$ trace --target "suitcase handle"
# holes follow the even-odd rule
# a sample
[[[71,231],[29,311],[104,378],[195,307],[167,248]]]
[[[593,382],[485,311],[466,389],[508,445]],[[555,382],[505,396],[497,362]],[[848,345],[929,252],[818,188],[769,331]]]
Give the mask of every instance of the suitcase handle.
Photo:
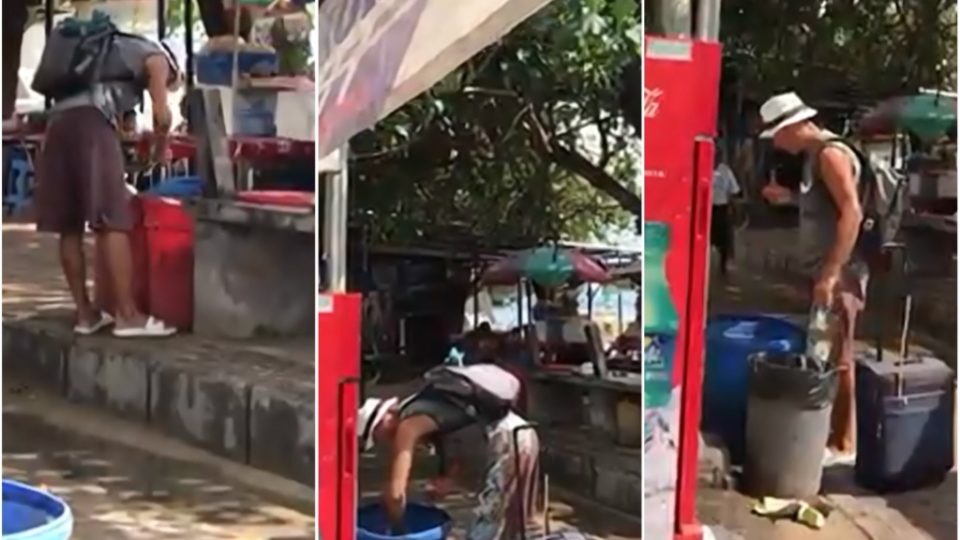
[[[900,353],[900,361],[897,365],[898,396],[903,396],[904,382],[903,366],[910,362],[907,358],[907,341],[908,337],[912,304],[912,295],[908,293],[905,301],[903,326],[901,334]]]

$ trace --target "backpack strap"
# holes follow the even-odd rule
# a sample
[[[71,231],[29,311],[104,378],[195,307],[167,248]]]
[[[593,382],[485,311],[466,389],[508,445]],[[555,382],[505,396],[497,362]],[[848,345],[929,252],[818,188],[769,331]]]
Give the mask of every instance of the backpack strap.
[[[859,165],[859,177],[857,180],[857,185],[858,197],[861,205],[865,205],[873,194],[875,187],[876,179],[869,160],[862,152],[846,139],[842,137],[832,137],[825,140],[815,155],[814,166],[818,167],[814,174],[819,174],[820,155],[828,146],[839,144],[846,148],[853,154]]]

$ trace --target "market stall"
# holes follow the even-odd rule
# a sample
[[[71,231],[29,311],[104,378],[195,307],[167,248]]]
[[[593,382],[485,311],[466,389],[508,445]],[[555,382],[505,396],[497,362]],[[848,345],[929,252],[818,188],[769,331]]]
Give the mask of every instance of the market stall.
[[[641,398],[642,390],[640,341],[635,330],[636,324],[624,325],[621,287],[632,287],[627,283],[621,283],[617,291],[616,322],[599,320],[598,299],[604,288],[613,286],[615,280],[639,278],[640,250],[580,244],[560,244],[522,251],[492,264],[481,274],[481,284],[492,285],[520,284],[521,299],[517,304],[518,309],[525,312],[518,317],[519,343],[525,344],[528,361],[516,366],[507,361],[509,369],[515,368],[526,386],[526,415],[543,429],[564,430],[568,432],[588,432],[597,439],[628,448],[642,447]],[[505,358],[514,358],[515,354],[503,352]],[[632,266],[637,274],[628,273]],[[535,289],[536,300],[531,293]]]
[[[238,0],[234,2],[204,2],[201,10],[205,26],[212,17],[224,24],[213,25],[211,39],[195,48],[194,24],[185,24],[181,35],[185,53],[186,95],[180,108],[186,121],[170,135],[171,166],[152,161],[153,134],[135,131],[122,133],[127,162],[128,183],[140,192],[132,202],[137,219],[132,236],[137,297],[140,307],[183,330],[213,337],[246,338],[261,334],[310,336],[313,332],[313,298],[302,293],[313,287],[315,213],[314,150],[314,115],[302,113],[314,104],[313,71],[309,61],[311,21],[303,2],[283,2],[279,11],[272,1]],[[4,133],[5,167],[4,211],[23,214],[30,207],[33,156],[43,141],[43,116],[31,115],[20,121],[18,131]],[[169,37],[166,0],[155,1],[156,12],[148,13],[161,40]],[[55,0],[44,1],[45,33],[53,31]],[[183,20],[194,21],[194,2],[183,2]],[[109,309],[112,300],[99,290],[97,302]]]
[[[313,104],[313,86],[306,63],[292,71],[282,72],[281,52],[245,43],[240,34],[241,14],[249,5],[253,18],[263,14],[254,10],[266,3],[255,0],[239,0],[233,7],[232,39],[224,45],[214,44],[215,36],[195,55],[188,44],[188,63],[197,73],[188,94],[190,135],[203,193],[185,203],[194,220],[194,332],[203,334],[245,338],[263,333],[275,335],[308,335],[313,333],[313,299],[302,292],[313,287],[315,199],[312,173],[294,189],[279,185],[269,171],[278,163],[300,162],[308,167],[314,163],[312,115],[303,115]],[[285,38],[296,32],[308,44],[310,17],[302,13],[291,16],[283,13],[273,20],[271,33],[279,27]]]
[[[904,192],[908,199],[909,212],[904,216],[905,226],[926,229],[955,234],[957,208],[956,141],[957,95],[951,92],[921,89],[917,94],[891,98],[879,103],[859,120],[858,138],[875,156],[888,158],[891,165],[905,173],[907,181]]]

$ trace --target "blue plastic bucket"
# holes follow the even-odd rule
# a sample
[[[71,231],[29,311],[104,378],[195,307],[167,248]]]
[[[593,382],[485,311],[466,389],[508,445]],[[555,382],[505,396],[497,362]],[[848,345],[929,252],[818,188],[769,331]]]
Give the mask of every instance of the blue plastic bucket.
[[[805,330],[779,316],[743,314],[713,316],[708,320],[706,332],[706,361],[703,388],[703,403],[701,427],[705,431],[719,435],[727,446],[732,461],[737,464],[742,463],[745,445],[746,408],[748,384],[748,357],[759,352],[778,352],[801,353],[805,347]]]
[[[65,502],[49,493],[18,482],[4,479],[2,487],[3,500],[2,505],[2,540],[66,540],[70,538],[73,526],[73,518],[69,507]]]
[[[390,535],[388,523],[385,513],[379,504],[372,504],[358,509],[356,540],[444,540],[450,528],[451,518],[445,511],[435,507],[417,504],[407,504],[404,520],[405,529],[409,532],[405,535],[397,536]]]
[[[196,176],[190,176],[188,177],[178,177],[169,179],[158,184],[151,188],[147,193],[160,197],[183,198],[199,197],[202,193],[203,187],[201,178]]]

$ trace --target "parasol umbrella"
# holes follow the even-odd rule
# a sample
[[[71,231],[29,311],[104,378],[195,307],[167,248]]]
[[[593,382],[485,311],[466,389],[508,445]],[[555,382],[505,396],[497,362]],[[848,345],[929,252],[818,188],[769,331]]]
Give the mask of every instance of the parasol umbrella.
[[[893,98],[882,102],[861,119],[860,126],[863,133],[890,133],[900,130],[906,130],[923,139],[929,140],[944,136],[955,130],[957,118],[957,97],[938,94],[920,94],[916,95]]]
[[[572,280],[584,282],[606,282],[612,279],[604,264],[578,250],[555,247],[540,247],[524,251],[496,262],[487,269],[482,276],[482,282],[489,285],[503,285],[515,283],[524,277],[544,286],[553,287],[562,285]]]

